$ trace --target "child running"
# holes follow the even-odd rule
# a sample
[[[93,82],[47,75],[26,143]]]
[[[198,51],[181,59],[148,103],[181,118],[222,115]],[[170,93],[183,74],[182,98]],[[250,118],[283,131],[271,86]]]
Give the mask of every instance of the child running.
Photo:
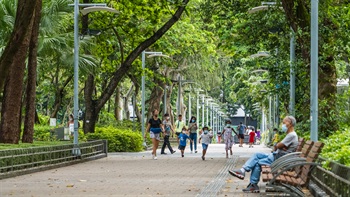
[[[228,118],[225,122],[226,125],[223,130],[222,134],[224,137],[225,146],[226,154],[226,158],[228,158],[228,150],[230,150],[230,155],[232,155],[233,154],[232,149],[232,145],[234,142],[234,137],[232,136],[232,132],[233,132],[237,135],[236,131],[235,131],[231,125],[231,120],[229,119]]]
[[[187,141],[187,139],[190,139],[191,143],[193,141],[189,138],[188,133],[188,132],[185,127],[183,127],[182,132],[178,137],[179,141],[179,147],[178,147],[181,152],[182,157],[184,157],[184,152],[186,147]]]
[[[203,139],[202,142],[202,160],[205,160],[205,156],[207,151],[207,149],[212,139],[213,135],[213,134],[208,132],[209,128],[206,126],[204,126],[202,130],[203,130],[203,132],[200,137],[199,139],[199,143],[201,143],[201,139]]]

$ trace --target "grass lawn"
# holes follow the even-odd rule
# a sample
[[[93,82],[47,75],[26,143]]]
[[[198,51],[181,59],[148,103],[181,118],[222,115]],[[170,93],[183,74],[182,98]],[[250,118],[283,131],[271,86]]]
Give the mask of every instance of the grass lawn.
[[[67,141],[35,141],[32,143],[21,143],[21,142],[18,144],[8,144],[0,143],[0,150],[12,149],[23,148],[35,147],[44,146],[62,145],[65,144],[70,144],[73,142]]]

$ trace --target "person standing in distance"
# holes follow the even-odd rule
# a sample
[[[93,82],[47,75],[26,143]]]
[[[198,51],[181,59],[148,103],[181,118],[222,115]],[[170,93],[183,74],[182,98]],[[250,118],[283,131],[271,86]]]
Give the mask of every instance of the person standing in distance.
[[[193,152],[193,144],[194,146],[194,150],[196,154],[197,152],[197,132],[198,126],[196,121],[196,117],[194,116],[192,116],[189,122],[189,126],[188,129],[190,133],[190,135],[189,135],[191,140],[193,140],[190,143],[190,148],[192,154]]]
[[[181,133],[182,133],[182,129],[187,126],[185,124],[183,120],[182,122],[182,116],[180,113],[178,116],[178,120],[175,121],[175,126],[174,124],[175,132],[176,136],[178,144],[179,144],[179,138],[178,138]]]
[[[244,135],[246,128],[246,127],[241,121],[237,128],[238,130],[238,136],[240,144],[239,147],[243,147]]]
[[[150,133],[150,137],[152,140],[153,147],[152,148],[152,158],[155,160],[157,160],[156,150],[157,150],[159,144],[160,138],[160,133],[164,131],[163,125],[161,121],[158,117],[159,112],[158,111],[156,108],[153,112],[153,117],[150,119],[149,119],[146,131],[147,131]],[[146,133],[144,137],[145,139],[146,137]],[[165,136],[165,133],[164,134]]]

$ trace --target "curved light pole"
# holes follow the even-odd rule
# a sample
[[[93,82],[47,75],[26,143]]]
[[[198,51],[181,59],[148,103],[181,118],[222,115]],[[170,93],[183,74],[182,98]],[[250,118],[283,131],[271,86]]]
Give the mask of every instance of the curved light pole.
[[[273,112],[272,111],[272,99],[270,94],[269,96],[269,117],[268,121],[270,125],[270,127],[275,127],[276,117],[276,111],[274,107]],[[259,52],[256,54],[254,54],[249,57],[255,58],[266,57],[267,57],[271,56],[266,52]],[[262,69],[256,69],[258,70],[254,70],[250,73],[267,72],[269,71]],[[278,108],[278,104],[276,103],[275,102],[275,107]],[[260,83],[263,83],[263,80],[260,80]],[[274,114],[273,117],[272,119],[272,114]],[[276,101],[277,103],[277,100]]]
[[[295,34],[292,28],[291,27],[290,46],[290,92],[289,111],[290,115],[295,116],[295,77],[296,79],[294,68],[296,59],[295,52],[296,43],[295,42]],[[276,5],[276,2],[264,2],[263,1],[262,6],[255,7],[249,10],[248,13],[250,14],[261,11],[267,10],[272,6]],[[283,11],[283,9],[282,7],[278,7],[279,9]]]
[[[163,57],[170,58],[169,56],[161,54],[163,53],[161,52],[149,52],[143,51],[142,54],[142,68],[143,74],[142,72],[141,87],[142,94],[141,97],[141,126],[143,142],[143,146],[146,146],[144,135],[145,135],[145,77],[144,72],[145,66],[146,54],[148,54],[150,55],[146,58],[157,57]]]
[[[79,69],[79,29],[78,25],[79,19],[79,7],[86,7],[80,11],[84,15],[85,15],[91,12],[98,11],[106,11],[114,13],[118,13],[120,12],[112,8],[106,7],[106,4],[79,4],[79,0],[74,0],[74,5],[70,4],[70,6],[74,6],[74,100],[73,98],[74,104],[74,134],[73,147],[72,154],[78,156],[82,155],[78,144],[78,140],[79,134],[78,135],[79,107],[78,91]]]

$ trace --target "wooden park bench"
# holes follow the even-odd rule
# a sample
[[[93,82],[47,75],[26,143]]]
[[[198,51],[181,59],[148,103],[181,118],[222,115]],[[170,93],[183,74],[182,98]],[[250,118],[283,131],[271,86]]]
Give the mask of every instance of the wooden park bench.
[[[295,157],[293,163],[293,158],[291,158],[288,165],[285,165],[280,168],[274,167],[276,168],[271,168],[271,172],[263,174],[262,175],[263,182],[267,182],[267,192],[271,187],[275,191],[283,192],[288,194],[291,196],[304,196],[303,188],[307,186],[309,182],[312,169],[319,164],[315,162],[324,145],[322,142],[315,142],[304,160],[299,157]]]
[[[263,174],[270,173],[274,168],[278,169],[283,168],[281,167],[291,164],[288,162],[295,162],[295,160],[298,156],[300,158],[299,161],[305,161],[307,156],[313,145],[314,144],[313,141],[309,140],[308,139],[299,149],[298,147],[297,152],[293,152],[285,155],[281,157],[276,160],[269,166],[262,166],[262,172]]]

